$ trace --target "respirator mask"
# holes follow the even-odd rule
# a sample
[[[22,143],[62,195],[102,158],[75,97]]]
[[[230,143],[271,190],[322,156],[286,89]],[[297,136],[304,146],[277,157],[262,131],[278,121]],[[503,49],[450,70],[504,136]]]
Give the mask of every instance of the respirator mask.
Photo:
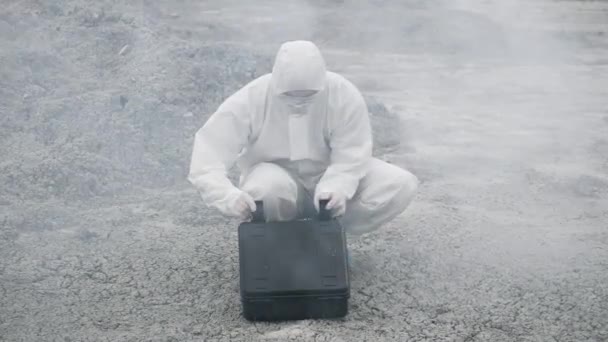
[[[306,110],[313,104],[318,91],[314,90],[299,90],[295,91],[289,91],[282,94],[283,99],[292,112],[293,114],[300,115],[306,114]]]

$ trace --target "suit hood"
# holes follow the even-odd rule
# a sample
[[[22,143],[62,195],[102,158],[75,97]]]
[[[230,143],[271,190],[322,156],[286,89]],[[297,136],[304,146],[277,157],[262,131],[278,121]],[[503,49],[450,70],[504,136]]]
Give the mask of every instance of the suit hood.
[[[314,43],[307,41],[294,41],[284,43],[280,48],[276,56],[272,72],[272,77],[271,81],[275,96],[286,92],[298,90],[313,90],[320,91],[325,88],[326,78],[327,71],[325,61],[319,49]]]

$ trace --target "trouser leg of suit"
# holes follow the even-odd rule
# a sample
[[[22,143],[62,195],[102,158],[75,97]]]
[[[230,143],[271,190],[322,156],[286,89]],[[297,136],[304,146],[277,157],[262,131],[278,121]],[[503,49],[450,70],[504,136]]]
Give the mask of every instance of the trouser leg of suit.
[[[369,232],[378,228],[383,224],[393,219],[404,211],[410,204],[416,192],[419,182],[416,176],[405,170],[377,159],[372,159],[369,172],[361,181],[358,189],[354,196],[347,204],[346,213],[340,220],[348,233],[357,235]]]
[[[418,180],[414,175],[407,171],[377,159],[372,159],[369,172],[361,181],[358,189],[354,196],[347,204],[346,213],[340,220],[348,233],[355,234],[362,234],[376,229],[394,218],[405,210],[413,198],[418,185]],[[253,168],[241,184],[241,188],[248,193],[256,200],[263,200],[265,213],[267,221],[285,221],[305,217],[311,217],[315,213],[312,201],[312,195],[282,167],[272,163],[261,163]]]
[[[302,202],[305,200],[306,194],[302,187],[284,168],[272,163],[260,163],[250,171],[242,182],[241,189],[249,194],[257,201],[263,201],[264,205],[264,211],[267,221],[286,221],[295,219],[299,217],[303,206]]]

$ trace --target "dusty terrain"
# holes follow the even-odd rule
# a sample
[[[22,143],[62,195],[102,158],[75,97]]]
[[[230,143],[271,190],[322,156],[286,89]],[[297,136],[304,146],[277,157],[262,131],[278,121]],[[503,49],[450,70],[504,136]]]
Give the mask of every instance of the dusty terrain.
[[[436,341],[608,341],[608,3],[601,1],[454,1],[236,1],[63,1],[3,0],[0,16],[0,341]],[[377,144],[375,155],[412,170],[422,181],[419,195],[407,212],[381,230],[349,241],[353,262],[351,314],[343,320],[251,325],[240,316],[235,222],[206,209],[185,179],[193,134],[224,98],[253,78],[270,70],[273,54],[283,40],[306,38],[319,43],[331,69],[344,74],[359,86],[369,101]]]

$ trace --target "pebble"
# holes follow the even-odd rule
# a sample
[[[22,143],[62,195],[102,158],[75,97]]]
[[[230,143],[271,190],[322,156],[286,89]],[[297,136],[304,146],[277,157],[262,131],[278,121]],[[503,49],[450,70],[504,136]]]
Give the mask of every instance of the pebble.
[[[191,112],[185,112],[187,113],[183,114],[183,117],[186,118],[190,118],[194,116],[195,115]]]
[[[129,44],[125,45],[124,45],[119,52],[119,55],[122,56],[126,54],[129,50],[130,46]]]
[[[298,328],[294,328],[296,329],[292,329],[289,333],[289,337],[291,340],[295,340],[303,334],[302,330]]]
[[[34,84],[31,84],[26,86],[24,94],[24,98],[39,97],[43,95],[47,92],[47,89],[38,85]]]
[[[122,108],[125,108],[126,105],[128,101],[129,101],[127,97],[123,95],[120,95],[120,99],[119,97],[120,103]]]

